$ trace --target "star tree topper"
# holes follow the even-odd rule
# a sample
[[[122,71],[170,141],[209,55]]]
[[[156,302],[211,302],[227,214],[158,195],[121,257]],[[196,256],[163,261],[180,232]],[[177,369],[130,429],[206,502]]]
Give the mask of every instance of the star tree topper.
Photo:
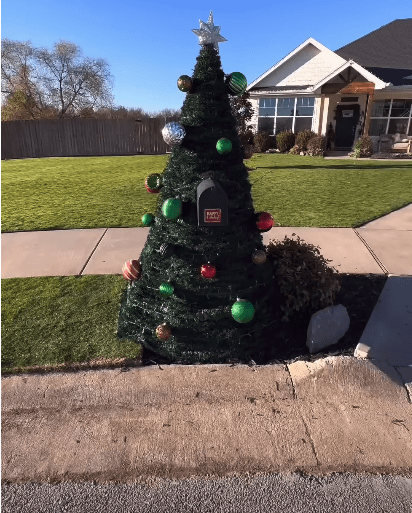
[[[214,48],[218,51],[218,43],[228,41],[220,35],[221,26],[214,26],[213,19],[213,15],[211,10],[210,12],[207,24],[200,20],[199,21],[200,25],[200,29],[191,29],[199,38],[199,45],[213,44]]]

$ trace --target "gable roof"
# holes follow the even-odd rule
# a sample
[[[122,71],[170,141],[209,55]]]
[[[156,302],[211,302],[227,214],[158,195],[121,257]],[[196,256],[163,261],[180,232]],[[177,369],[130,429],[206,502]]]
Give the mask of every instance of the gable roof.
[[[335,70],[329,75],[324,77],[324,78],[311,88],[314,91],[331,80],[336,77],[341,76],[343,71],[349,68],[351,68],[356,71],[359,75],[363,76],[366,80],[375,84],[376,89],[381,89],[388,85],[388,84],[384,82],[374,75],[369,71],[358,64],[352,60],[349,60],[341,66]],[[342,83],[342,87],[346,84]]]
[[[321,52],[328,55],[335,60],[340,64],[344,64],[344,60],[335,55],[332,51],[311,37],[310,37],[295,49],[273,66],[267,71],[251,83],[247,88],[248,91],[260,82],[261,82],[268,76],[273,72],[282,66],[286,61],[290,60],[297,54],[302,50],[312,45],[316,48]],[[305,88],[309,86],[304,86]]]
[[[341,73],[351,68],[366,80],[374,83],[378,90],[388,85],[378,77],[352,60],[347,61],[311,37],[307,40],[249,85],[246,90],[258,93],[293,93],[291,92],[312,93],[319,89],[327,82],[342,82],[341,87],[345,86],[345,79]],[[282,72],[284,64],[288,74],[286,83]],[[310,78],[305,73],[306,67],[311,66]],[[296,67],[290,67],[292,62],[296,62]],[[313,73],[313,69],[317,69],[318,73]],[[310,79],[304,83],[305,77]],[[313,53],[312,49],[319,53]]]
[[[335,51],[335,53],[346,60],[352,59],[363,67],[386,68],[390,68],[408,70],[412,70],[412,18],[407,19],[397,19]]]

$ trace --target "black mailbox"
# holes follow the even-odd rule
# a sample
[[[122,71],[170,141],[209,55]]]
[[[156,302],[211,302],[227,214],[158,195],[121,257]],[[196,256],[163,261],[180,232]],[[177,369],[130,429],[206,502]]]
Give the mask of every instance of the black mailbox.
[[[212,179],[205,179],[197,186],[197,204],[198,226],[228,226],[228,199],[226,193],[218,182]]]

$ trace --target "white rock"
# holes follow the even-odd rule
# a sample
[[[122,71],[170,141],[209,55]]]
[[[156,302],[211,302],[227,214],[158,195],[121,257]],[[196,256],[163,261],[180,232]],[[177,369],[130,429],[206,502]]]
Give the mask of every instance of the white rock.
[[[337,343],[345,334],[349,328],[350,320],[347,310],[343,305],[339,304],[340,305],[330,306],[313,314],[310,321],[307,332],[307,340],[306,344],[310,353],[315,353],[321,349]]]

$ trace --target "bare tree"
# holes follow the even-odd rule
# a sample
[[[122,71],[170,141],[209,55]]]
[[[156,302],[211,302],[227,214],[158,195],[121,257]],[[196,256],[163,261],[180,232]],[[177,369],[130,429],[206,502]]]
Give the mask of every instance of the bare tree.
[[[113,102],[113,97],[111,93],[112,79],[107,62],[103,59],[82,58],[82,50],[72,42],[61,41],[54,45],[53,53],[43,49],[35,50],[35,56],[42,73],[40,79],[47,103],[59,108],[59,118],[69,115],[72,117],[79,116],[82,110],[90,108],[103,108],[111,106]]]
[[[6,109],[6,115],[12,115],[16,119],[33,119],[39,117],[39,113],[41,109],[41,96],[36,83],[34,52],[30,41],[25,42],[11,41],[3,38],[1,52],[1,83],[2,103]]]
[[[111,91],[113,78],[110,74],[108,63],[102,59],[83,58],[81,49],[73,43],[65,41],[60,41],[55,44],[52,53],[43,48],[37,49],[33,48],[30,41],[21,43],[17,41],[2,40],[2,99],[9,99],[18,91],[23,91],[26,97],[30,99],[29,105],[32,110],[31,115],[36,118],[42,117],[45,112],[54,112],[57,118],[82,116],[86,113],[89,117],[95,109],[111,108],[113,104],[113,98]]]
[[[148,112],[141,108],[127,108],[123,106],[117,106],[109,109],[99,109],[94,112],[94,117],[103,119],[130,119],[143,121],[144,119],[153,118],[158,118],[164,120],[180,118],[181,112],[180,110],[170,109],[164,109],[158,112]]]

